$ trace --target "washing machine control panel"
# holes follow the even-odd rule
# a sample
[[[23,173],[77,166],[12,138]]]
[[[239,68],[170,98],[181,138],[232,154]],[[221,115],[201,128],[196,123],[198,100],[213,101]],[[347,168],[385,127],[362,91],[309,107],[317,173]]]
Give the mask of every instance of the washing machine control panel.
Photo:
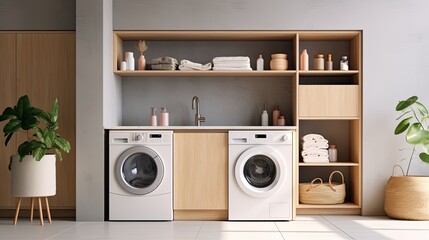
[[[292,144],[292,131],[263,131],[245,132],[233,131],[235,132],[230,131],[229,138],[229,144]]]
[[[111,144],[153,144],[158,145],[156,144],[164,145],[172,143],[172,131],[135,131],[131,132],[119,131],[113,131],[110,137]]]

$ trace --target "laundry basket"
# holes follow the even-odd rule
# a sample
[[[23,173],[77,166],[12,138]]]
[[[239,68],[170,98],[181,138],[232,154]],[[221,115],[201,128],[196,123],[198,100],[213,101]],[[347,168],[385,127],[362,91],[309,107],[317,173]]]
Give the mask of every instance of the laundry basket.
[[[333,171],[329,177],[329,183],[323,183],[323,180],[321,178],[317,178],[313,179],[310,183],[299,183],[299,201],[304,204],[337,204],[344,203],[345,198],[346,194],[346,189],[344,179],[344,175],[339,171]],[[342,179],[342,183],[332,182],[332,178],[335,173],[341,174]]]

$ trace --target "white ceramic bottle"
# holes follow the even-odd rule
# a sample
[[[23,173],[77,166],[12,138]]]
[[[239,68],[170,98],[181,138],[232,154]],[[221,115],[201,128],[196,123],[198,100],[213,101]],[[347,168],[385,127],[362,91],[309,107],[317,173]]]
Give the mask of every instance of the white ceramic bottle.
[[[307,51],[307,49],[304,49],[301,54],[300,59],[300,70],[307,71],[309,70],[309,57]]]
[[[125,55],[127,56],[126,60],[127,66],[127,70],[132,71],[136,70],[135,69],[135,60],[133,54],[133,52],[129,52]]]
[[[156,109],[155,107],[151,107],[151,111],[150,124],[152,126],[157,126],[157,122]]]
[[[262,114],[261,117],[261,126],[268,126],[268,114],[266,109],[266,105],[264,105],[264,109]]]
[[[160,120],[160,126],[169,126],[169,115],[167,111],[166,107],[161,107]]]
[[[257,60],[257,71],[263,71],[264,69],[264,58],[263,60],[262,55],[259,55],[259,58]]]

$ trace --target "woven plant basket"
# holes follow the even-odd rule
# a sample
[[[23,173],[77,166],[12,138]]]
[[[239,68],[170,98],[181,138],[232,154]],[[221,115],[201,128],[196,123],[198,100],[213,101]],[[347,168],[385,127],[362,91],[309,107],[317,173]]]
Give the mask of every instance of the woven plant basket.
[[[403,169],[398,164],[393,167],[398,167],[401,169],[403,176],[391,176],[387,184],[385,192],[385,199],[384,208],[387,215],[392,218],[410,220],[429,220],[429,177],[421,176],[405,176]]]
[[[346,195],[346,189],[344,181],[344,175],[339,171],[335,171],[330,174],[329,183],[323,183],[322,178],[317,178],[313,179],[310,183],[299,183],[299,199],[301,203],[308,204],[338,204],[343,203]],[[335,173],[341,174],[342,179],[342,183],[332,182],[332,178]]]

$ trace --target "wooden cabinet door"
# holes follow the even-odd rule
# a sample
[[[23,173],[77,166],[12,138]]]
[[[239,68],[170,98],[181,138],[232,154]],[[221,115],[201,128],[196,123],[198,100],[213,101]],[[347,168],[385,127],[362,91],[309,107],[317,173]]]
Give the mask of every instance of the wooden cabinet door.
[[[16,93],[16,34],[12,33],[0,33],[0,85],[0,111],[2,111],[9,106],[14,106],[17,100]],[[5,138],[2,137],[0,143],[0,208],[6,208],[14,206],[14,200],[10,195],[10,172],[8,169],[9,157],[16,152],[16,135],[9,142],[7,148],[4,144]],[[7,122],[4,121],[0,123],[0,129],[2,130]],[[1,134],[3,136],[2,131]]]
[[[50,205],[54,208],[69,209],[74,209],[76,200],[76,166],[75,162],[76,108],[76,54],[75,33],[59,32],[46,33],[17,33],[17,96],[28,94],[32,105],[36,106],[45,110],[50,110],[56,97],[59,101],[59,120],[60,128],[58,133],[63,137],[70,141],[73,150],[68,154],[63,154],[63,161],[57,161],[57,194],[50,199]]]
[[[228,169],[227,140],[227,133],[174,133],[174,201],[175,219],[211,219],[226,218],[225,213],[227,210],[227,196],[228,190],[227,185]],[[209,211],[220,211],[218,214]],[[203,212],[206,210],[210,212]],[[185,213],[189,210],[188,214]]]

